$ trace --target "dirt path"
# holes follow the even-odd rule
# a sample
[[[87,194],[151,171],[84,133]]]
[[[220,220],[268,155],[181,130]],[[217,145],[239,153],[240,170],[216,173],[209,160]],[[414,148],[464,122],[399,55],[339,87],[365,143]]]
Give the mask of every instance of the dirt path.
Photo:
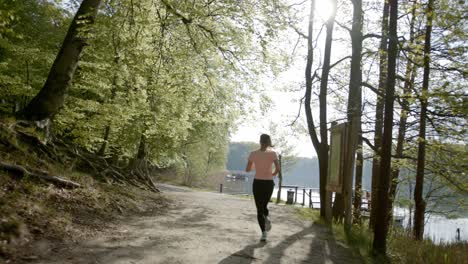
[[[105,236],[86,242],[43,251],[43,255],[37,260],[29,263],[103,263],[140,263],[144,264],[163,263],[218,263],[222,264],[249,263],[360,263],[360,259],[353,257],[350,250],[343,244],[334,240],[326,228],[299,220],[292,207],[270,204],[272,227],[267,244],[259,242],[260,232],[257,224],[255,208],[253,200],[229,195],[206,192],[191,191],[183,188],[168,186],[163,186],[166,195],[176,202],[163,214],[135,218],[116,225],[115,231]]]

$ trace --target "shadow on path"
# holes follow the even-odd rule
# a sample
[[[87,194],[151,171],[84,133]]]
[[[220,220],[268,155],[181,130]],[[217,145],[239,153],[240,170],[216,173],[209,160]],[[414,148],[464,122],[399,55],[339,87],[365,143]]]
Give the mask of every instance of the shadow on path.
[[[268,259],[264,262],[266,263],[277,264],[281,263],[281,259],[285,254],[286,249],[290,247],[292,245],[298,240],[302,239],[307,235],[313,233],[314,231],[311,227],[307,227],[301,231],[295,233],[287,237],[283,240],[277,245],[269,250]],[[316,238],[312,238],[310,239],[314,239]]]
[[[276,246],[268,250],[268,259],[263,263],[279,264],[285,255],[286,250],[296,242],[303,240],[298,243],[310,243],[310,248],[306,258],[300,263],[341,263],[345,264],[352,263],[363,263],[362,259],[353,255],[348,247],[341,242],[337,242],[329,229],[325,226],[317,224],[312,224],[311,226],[306,228],[287,237]]]
[[[253,262],[253,261],[257,259],[258,258],[254,257],[254,253],[255,249],[264,247],[266,243],[264,242],[259,242],[255,244],[248,245],[241,250],[238,251],[232,254],[219,262],[218,264],[249,264]]]

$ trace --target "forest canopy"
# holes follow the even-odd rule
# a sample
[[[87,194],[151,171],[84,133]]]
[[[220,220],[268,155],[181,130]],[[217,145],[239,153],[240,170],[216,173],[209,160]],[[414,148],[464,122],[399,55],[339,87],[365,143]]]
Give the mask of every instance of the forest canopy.
[[[134,159],[146,159],[159,168],[175,166],[197,175],[225,168],[227,146],[236,118],[248,108],[252,97],[256,96],[258,76],[265,72],[272,72],[283,63],[280,52],[269,48],[268,44],[284,26],[282,7],[280,3],[268,4],[264,1],[196,1],[192,4],[184,1],[103,1],[93,26],[82,29],[80,33],[87,42],[82,54],[63,107],[53,118],[52,130],[55,136],[103,156],[124,163]],[[79,2],[19,0],[0,3],[0,27],[0,85],[1,111],[5,114],[14,114],[24,108],[42,87]]]

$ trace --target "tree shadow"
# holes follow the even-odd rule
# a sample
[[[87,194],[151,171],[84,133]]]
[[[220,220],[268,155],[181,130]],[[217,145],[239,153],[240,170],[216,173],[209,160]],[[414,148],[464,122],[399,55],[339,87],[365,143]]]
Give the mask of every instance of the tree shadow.
[[[255,249],[264,247],[266,243],[264,242],[259,242],[254,244],[248,245],[242,249],[232,254],[219,262],[218,264],[249,264],[253,262],[253,261],[257,259],[254,255]]]
[[[296,241],[301,239],[305,237],[305,236],[309,234],[314,233],[314,231],[311,227],[307,227],[300,231],[293,234],[289,236],[283,240],[277,245],[274,247],[269,249],[269,256],[267,260],[266,259],[266,263],[273,264],[278,264],[281,262],[281,258],[284,256],[286,249],[293,245]],[[323,263],[321,262],[315,262],[318,263]]]
[[[307,262],[302,263],[341,263],[345,264],[352,263],[363,263],[366,261],[360,256],[356,256],[351,248],[342,242],[336,240],[330,228],[321,224],[314,223],[312,226],[316,233],[316,238],[312,240],[309,253],[307,258]]]
[[[275,264],[279,264],[284,256],[287,249],[299,240],[303,240],[302,243],[310,243],[310,248],[306,258],[300,263],[341,263],[345,264],[352,263],[363,263],[364,261],[362,258],[354,256],[351,249],[346,246],[345,244],[335,240],[335,239],[328,227],[318,224],[312,224],[312,225],[287,237],[274,247],[268,249],[268,258],[264,263]],[[310,242],[307,236],[310,236]]]

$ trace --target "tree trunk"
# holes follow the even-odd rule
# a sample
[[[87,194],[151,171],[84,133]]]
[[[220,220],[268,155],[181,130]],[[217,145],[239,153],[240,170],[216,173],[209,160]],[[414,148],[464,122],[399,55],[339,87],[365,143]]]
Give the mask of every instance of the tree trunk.
[[[424,57],[424,66],[422,92],[420,100],[421,100],[420,126],[419,131],[418,154],[416,174],[416,181],[414,195],[415,205],[414,228],[414,238],[418,240],[422,240],[424,232],[424,217],[426,204],[423,198],[424,177],[425,163],[426,132],[426,116],[428,100],[429,77],[430,73],[430,61],[431,39],[433,15],[433,10],[434,0],[429,0],[426,13],[427,17],[426,31],[425,34]]]
[[[146,159],[147,155],[147,148],[146,141],[146,137],[143,132],[140,138],[140,142],[137,154],[137,159],[140,160]]]
[[[320,83],[319,101],[320,117],[320,143],[319,160],[320,186],[321,211],[321,215],[325,216],[325,206],[325,202],[327,191],[326,189],[329,159],[328,152],[329,147],[328,144],[327,110],[327,99],[328,81],[330,70],[331,52],[333,32],[336,10],[336,0],[332,1],[334,9],[326,23],[326,38],[325,43],[324,58]]]
[[[313,54],[313,26],[315,6],[315,0],[311,0],[311,1],[308,30],[308,50],[306,66],[305,75],[306,84],[306,88],[304,106],[306,117],[309,135],[311,139],[313,145],[318,157],[319,163],[319,171],[320,207],[320,213],[321,217],[325,217],[325,197],[326,196],[322,195],[324,190],[323,186],[326,186],[326,182],[323,181],[322,177],[322,173],[323,165],[321,165],[322,158],[321,151],[321,145],[316,131],[311,109],[311,104],[312,84],[313,78],[312,74]]]
[[[335,197],[332,210],[333,221],[336,223],[342,223],[344,218],[344,201],[343,194],[341,193],[335,193]]]
[[[206,165],[205,172],[205,176],[208,176],[210,167],[213,157],[214,153],[211,151],[209,151],[208,154]]]
[[[412,222],[413,216],[412,218],[413,212],[413,206],[410,202],[409,207],[409,212],[408,229],[408,235],[412,234],[411,233],[412,227]],[[411,181],[408,182],[409,192],[409,200],[411,199],[412,195],[413,188],[411,182]]]
[[[352,196],[351,196],[353,172],[355,161],[356,148],[358,139],[358,134],[361,121],[362,91],[361,92],[362,78],[361,66],[362,50],[362,25],[363,21],[362,6],[362,0],[352,0],[353,6],[353,22],[351,34],[352,44],[352,52],[350,74],[350,80],[348,96],[347,117],[349,125],[347,156],[345,160],[345,176],[343,180],[343,194],[345,214],[345,230],[349,231],[352,223]]]
[[[281,196],[282,184],[282,169],[283,171],[282,164],[282,155],[279,155],[279,161],[280,169],[278,175],[278,182],[279,180],[278,186],[278,190],[276,204],[280,203]]]
[[[373,230],[375,225],[375,216],[377,207],[373,205],[377,202],[379,181],[380,157],[383,120],[383,113],[384,105],[383,96],[385,93],[385,82],[387,74],[387,50],[389,6],[388,1],[384,1],[381,33],[382,37],[379,49],[380,58],[379,67],[379,84],[377,97],[374,139],[374,145],[377,151],[374,155],[372,163],[372,173],[371,202],[370,204],[371,208],[369,224],[369,228]]]
[[[98,152],[98,155],[103,156],[105,153],[108,142],[108,140],[110,133],[110,126],[108,123],[105,128],[105,132],[102,145],[101,146]],[[117,90],[117,77],[118,79],[117,71],[114,71],[114,73],[112,81],[112,86],[110,100],[108,101],[112,102],[115,99]],[[118,49],[117,45],[114,41],[113,43],[114,47],[114,62],[115,66],[118,66],[120,60],[119,59]]]
[[[363,156],[363,150],[362,146],[363,142],[362,137],[362,129],[360,125],[359,130],[357,150],[357,157],[355,175],[354,202],[353,200],[354,210],[354,215],[353,213],[355,223],[361,223],[361,216],[362,194],[362,186],[363,164],[364,161]]]
[[[373,248],[375,252],[384,255],[386,254],[386,242],[388,230],[388,197],[389,181],[391,166],[392,136],[393,124],[393,112],[395,87],[396,73],[396,64],[398,43],[397,34],[398,6],[398,0],[389,0],[389,4],[390,8],[389,13],[389,36],[388,59],[388,71],[385,88],[386,92],[385,96],[384,129],[382,139],[382,145],[380,167],[380,178],[378,192],[377,204],[373,205],[377,207],[376,209]]]
[[[49,73],[48,77],[42,89],[23,110],[18,113],[18,117],[34,121],[42,120],[50,118],[57,113],[64,103],[65,97],[77,66],[83,48],[86,44],[86,35],[89,28],[94,22],[101,0],[83,0],[68,30],[66,37]]]
[[[110,127],[108,124],[105,129],[105,133],[104,135],[103,142],[97,154],[100,156],[104,156],[108,141],[108,140],[110,133]]]
[[[400,114],[399,129],[397,139],[397,145],[395,155],[397,158],[401,158],[403,154],[403,148],[405,140],[407,119],[407,116],[410,110],[409,107],[409,103],[405,96],[410,95],[413,88],[417,68],[412,62],[414,58],[414,54],[410,53],[409,58],[407,62],[405,76],[405,83],[403,89],[403,95],[404,95],[401,99],[401,106],[402,108]],[[390,187],[389,196],[389,223],[392,224],[393,214],[393,206],[396,194],[400,169],[397,167],[392,169],[391,183]],[[415,16],[417,0],[412,5],[412,15],[410,25],[410,33],[409,46],[411,47],[414,42],[414,32]]]

